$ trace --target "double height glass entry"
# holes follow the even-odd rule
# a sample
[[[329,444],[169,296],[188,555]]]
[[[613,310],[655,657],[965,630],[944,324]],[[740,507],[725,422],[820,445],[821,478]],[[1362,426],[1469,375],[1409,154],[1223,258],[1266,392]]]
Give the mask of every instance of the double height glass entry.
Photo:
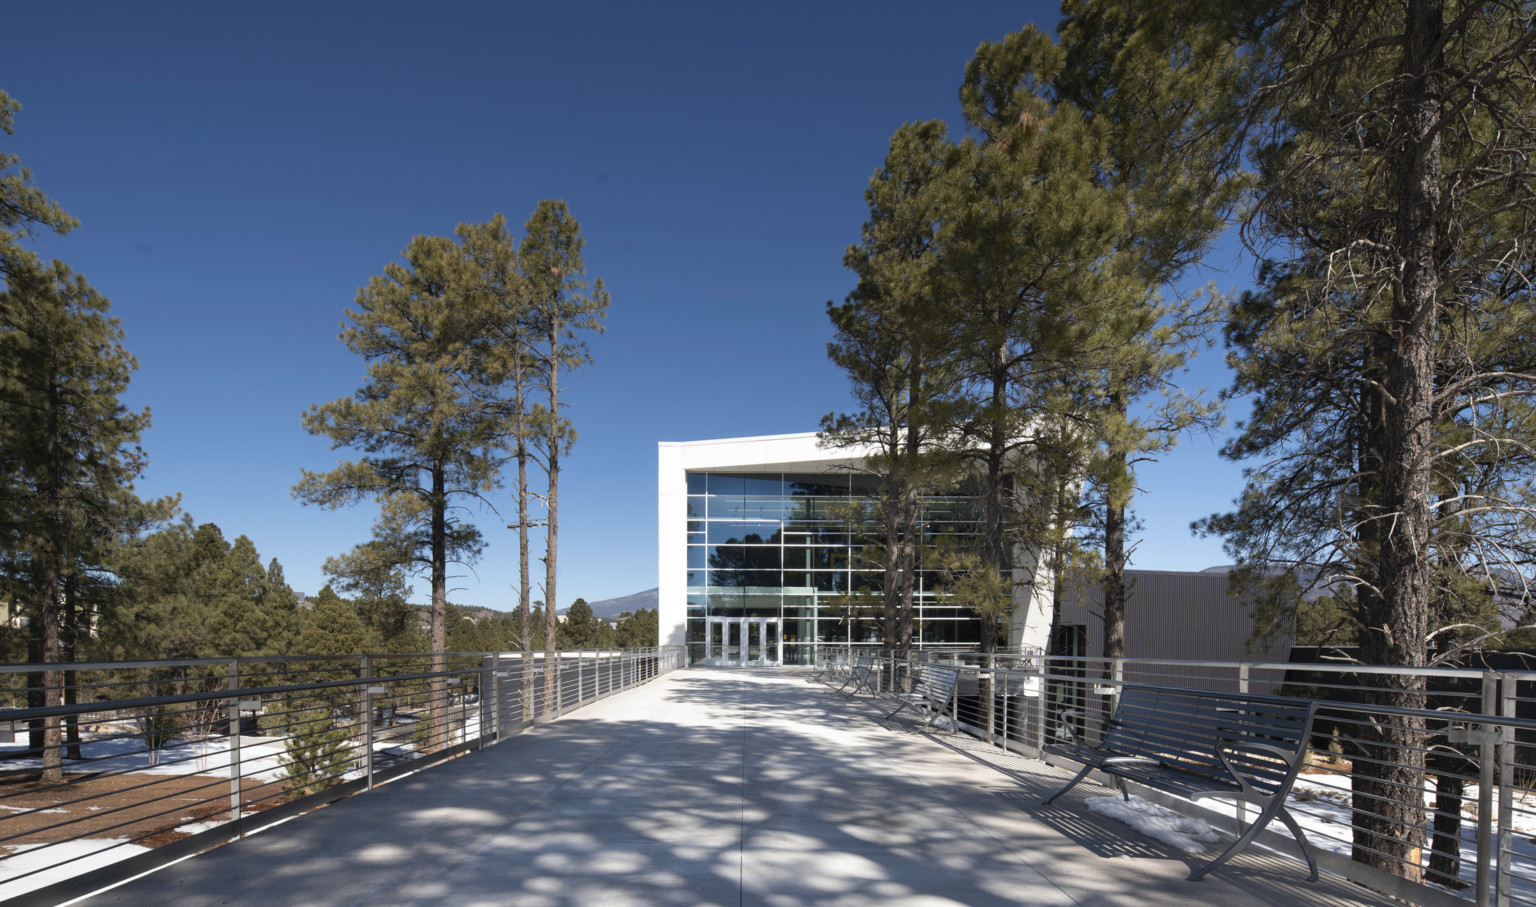
[[[712,617],[707,618],[706,647],[706,664],[714,666],[776,666],[782,664],[781,641],[781,620],[777,618],[747,617]]]

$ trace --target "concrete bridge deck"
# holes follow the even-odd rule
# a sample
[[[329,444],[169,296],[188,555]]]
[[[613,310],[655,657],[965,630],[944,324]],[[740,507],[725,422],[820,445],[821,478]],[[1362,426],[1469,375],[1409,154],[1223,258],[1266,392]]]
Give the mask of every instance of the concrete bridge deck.
[[[915,733],[911,724],[881,723],[882,709],[866,697],[850,700],[792,669],[694,670],[679,671],[472,754],[314,812],[93,897],[86,905],[262,905],[484,904],[489,905],[865,905],[1295,905],[1392,904],[1337,878],[1308,884],[1302,865],[1252,850],[1204,882],[1185,882],[1191,858],[1087,810],[1081,800],[1105,791],[1085,783],[1047,809],[1037,805],[1066,775],[1041,763],[1005,755],[981,757],[956,738]]]

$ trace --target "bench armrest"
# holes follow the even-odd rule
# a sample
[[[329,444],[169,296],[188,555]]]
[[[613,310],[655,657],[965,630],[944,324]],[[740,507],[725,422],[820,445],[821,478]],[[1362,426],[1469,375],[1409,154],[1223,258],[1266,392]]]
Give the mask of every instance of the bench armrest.
[[[1117,756],[1115,757],[1109,757],[1103,760],[1103,764],[1107,766],[1115,764],[1141,764],[1155,766],[1161,766],[1163,763],[1159,760],[1154,758],[1142,756]]]
[[[1272,745],[1257,743],[1218,743],[1215,753],[1244,794],[1257,795],[1252,784],[1232,763],[1228,754],[1242,752],[1262,752],[1276,757],[1288,766],[1288,776],[1294,778],[1303,757],[1304,750],[1294,751]]]
[[[1057,713],[1058,723],[1056,729],[1058,733],[1064,732],[1067,738],[1065,744],[1075,746],[1080,745],[1082,742],[1072,728],[1070,719],[1080,714],[1076,709],[1064,709]]]

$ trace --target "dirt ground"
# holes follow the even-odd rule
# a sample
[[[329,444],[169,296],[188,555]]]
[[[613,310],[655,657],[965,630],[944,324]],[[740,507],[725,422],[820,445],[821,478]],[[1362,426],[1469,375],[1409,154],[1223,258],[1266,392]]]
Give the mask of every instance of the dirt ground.
[[[0,849],[65,841],[77,838],[126,838],[142,846],[157,847],[192,835],[175,829],[191,823],[224,821],[230,818],[230,780],[197,776],[138,773],[116,774],[66,774],[64,784],[43,784],[37,772],[0,779]],[[247,780],[242,787],[242,807],[246,813],[272,807],[281,802],[282,784]]]

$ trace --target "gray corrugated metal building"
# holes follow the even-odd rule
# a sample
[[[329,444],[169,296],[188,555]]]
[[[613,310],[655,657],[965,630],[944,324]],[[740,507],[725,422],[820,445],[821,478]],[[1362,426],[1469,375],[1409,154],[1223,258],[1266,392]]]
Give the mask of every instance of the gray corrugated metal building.
[[[1229,578],[1226,572],[1189,572],[1146,570],[1128,570],[1129,593],[1125,626],[1125,657],[1132,659],[1173,659],[1207,661],[1287,661],[1291,640],[1275,640],[1266,647],[1248,649],[1253,628],[1251,603],[1229,595]],[[1104,653],[1102,593],[1097,584],[1067,580],[1061,585],[1059,624],[1062,644],[1054,649],[1099,658]],[[1131,678],[1164,683],[1198,674],[1217,677],[1231,672],[1164,668],[1162,677]]]

